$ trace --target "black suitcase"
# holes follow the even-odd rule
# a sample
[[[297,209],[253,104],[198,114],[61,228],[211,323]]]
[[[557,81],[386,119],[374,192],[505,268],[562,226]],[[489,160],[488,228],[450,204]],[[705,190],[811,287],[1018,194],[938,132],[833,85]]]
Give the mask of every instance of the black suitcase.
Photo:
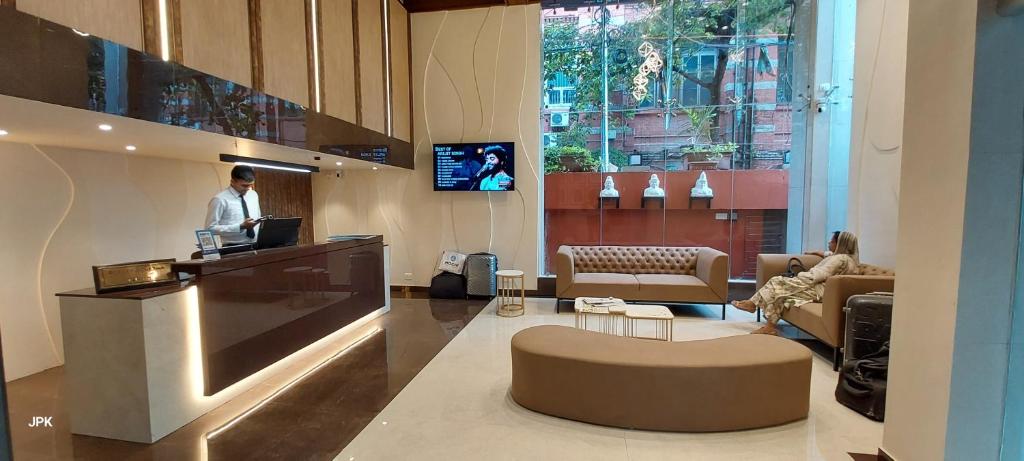
[[[466,290],[466,278],[462,275],[449,272],[442,272],[432,278],[429,294],[431,298],[448,299],[466,299],[467,295]]]
[[[844,360],[835,394],[837,401],[850,408],[874,420],[883,421],[884,419],[892,309],[893,296],[886,294],[853,295],[847,302],[846,310],[846,326],[844,350]]]

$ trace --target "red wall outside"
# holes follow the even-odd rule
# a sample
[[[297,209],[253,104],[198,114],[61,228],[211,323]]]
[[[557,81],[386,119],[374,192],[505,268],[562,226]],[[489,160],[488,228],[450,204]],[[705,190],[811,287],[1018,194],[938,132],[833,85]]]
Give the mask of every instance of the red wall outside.
[[[695,200],[689,209],[689,195],[700,171],[657,172],[666,193],[665,209],[656,208],[656,202],[648,202],[652,208],[641,208],[642,194],[652,173],[561,173],[545,175],[545,267],[548,273],[554,273],[553,257],[560,245],[600,245],[709,246],[730,254],[732,276],[736,278],[752,278],[757,252],[777,252],[784,248],[788,184],[788,170],[714,170],[706,171],[709,184],[715,195],[708,210],[705,200]],[[606,176],[612,176],[620,195],[618,210],[610,202],[601,210],[598,193]],[[728,220],[730,212],[736,213],[733,220]]]

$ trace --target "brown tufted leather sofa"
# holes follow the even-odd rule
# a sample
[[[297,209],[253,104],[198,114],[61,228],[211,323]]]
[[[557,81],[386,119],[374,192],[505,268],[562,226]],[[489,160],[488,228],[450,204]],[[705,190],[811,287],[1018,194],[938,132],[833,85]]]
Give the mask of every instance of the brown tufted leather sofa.
[[[783,316],[783,320],[814,336],[824,343],[833,348],[834,369],[838,366],[840,351],[845,339],[845,313],[843,309],[851,296],[876,292],[894,292],[895,272],[882,267],[861,263],[858,268],[858,275],[841,275],[828,278],[825,283],[825,290],[822,303],[810,303],[788,310]],[[761,254],[757,257],[756,280],[756,288],[760,289],[770,278],[787,272],[790,258],[799,258],[805,267],[811,268],[823,259],[815,255],[771,254]]]
[[[723,304],[727,301],[728,279],[728,256],[723,252],[707,247],[587,246],[568,246],[562,245],[556,255],[556,297],[560,300],[586,296],[599,297],[615,297],[630,301],[649,301]]]

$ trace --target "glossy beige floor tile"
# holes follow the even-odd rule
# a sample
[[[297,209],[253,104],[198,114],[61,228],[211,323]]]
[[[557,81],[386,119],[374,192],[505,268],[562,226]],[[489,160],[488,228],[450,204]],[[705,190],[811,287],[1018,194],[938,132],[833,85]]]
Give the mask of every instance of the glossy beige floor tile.
[[[830,354],[830,350],[821,347],[813,360],[810,418],[804,421],[767,429],[727,433],[693,434],[638,431],[598,426],[542,415],[518,406],[508,395],[511,374],[510,339],[516,332],[531,326],[546,324],[574,325],[572,313],[554,314],[554,300],[529,298],[525,316],[514,318],[496,317],[493,302],[479,315],[426,366],[392,402],[338,455],[337,460],[350,460],[600,460],[850,460],[849,452],[875,453],[881,442],[882,426],[838,404],[833,397],[837,376],[821,353]],[[730,308],[726,322],[719,319],[720,308],[716,306],[673,306],[676,317],[673,334],[676,341],[713,338],[747,333],[758,327],[752,316]],[[641,334],[653,334],[653,324],[642,325]],[[787,332],[798,338],[796,330]]]

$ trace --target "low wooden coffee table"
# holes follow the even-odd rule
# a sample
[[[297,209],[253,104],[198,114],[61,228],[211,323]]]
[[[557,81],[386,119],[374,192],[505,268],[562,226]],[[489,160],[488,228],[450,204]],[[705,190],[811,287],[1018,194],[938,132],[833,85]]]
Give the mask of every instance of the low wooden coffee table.
[[[624,319],[624,336],[638,338],[672,341],[674,315],[667,307],[659,305],[627,305],[625,310]],[[655,337],[641,336],[637,334],[637,325],[639,320],[651,320],[655,322]]]

